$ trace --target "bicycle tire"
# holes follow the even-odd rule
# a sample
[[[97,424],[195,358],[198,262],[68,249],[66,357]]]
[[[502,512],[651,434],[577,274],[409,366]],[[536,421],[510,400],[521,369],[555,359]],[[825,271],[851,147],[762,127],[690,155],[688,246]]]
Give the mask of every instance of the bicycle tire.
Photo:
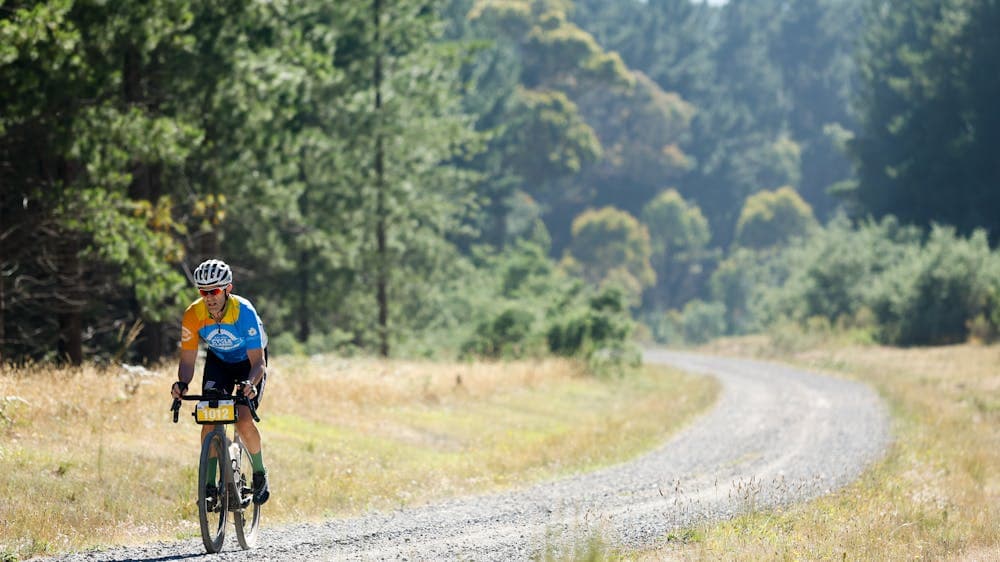
[[[253,469],[249,451],[242,443],[237,442],[236,447],[239,452],[238,460],[232,459],[234,474],[233,480],[235,490],[239,492],[235,497],[238,501],[242,500],[240,506],[234,509],[234,519],[237,541],[244,550],[254,548],[257,542],[261,512],[260,505],[252,501],[253,493],[252,485]],[[248,504],[245,499],[249,499]]]
[[[226,483],[226,467],[230,466],[223,436],[218,432],[212,431],[206,437],[203,443],[199,465],[198,494],[199,521],[204,545],[208,553],[216,553],[221,550],[224,542],[228,513],[228,505],[229,493]],[[209,509],[205,488],[208,483],[207,474],[209,463],[217,463],[216,470],[217,480],[216,484],[219,494],[217,505],[213,509]],[[213,449],[215,453],[213,458]]]

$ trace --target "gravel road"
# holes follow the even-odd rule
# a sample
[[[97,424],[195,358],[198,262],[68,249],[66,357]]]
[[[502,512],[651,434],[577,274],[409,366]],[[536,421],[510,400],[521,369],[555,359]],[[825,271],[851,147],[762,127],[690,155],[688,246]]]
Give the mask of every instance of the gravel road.
[[[525,560],[546,551],[565,553],[597,532],[606,541],[625,548],[652,548],[669,533],[704,521],[728,518],[745,510],[797,502],[832,491],[852,481],[883,452],[890,439],[888,413],[876,394],[864,384],[812,374],[776,364],[664,351],[648,351],[645,360],[717,377],[722,388],[718,403],[711,410],[659,448],[632,461],[595,472],[498,494],[460,498],[442,503],[319,523],[264,528],[258,548],[249,555],[254,560]],[[176,560],[204,556],[200,538],[190,540],[75,554],[58,559],[68,561],[145,560]],[[246,560],[248,555],[227,537],[226,549],[212,560]]]

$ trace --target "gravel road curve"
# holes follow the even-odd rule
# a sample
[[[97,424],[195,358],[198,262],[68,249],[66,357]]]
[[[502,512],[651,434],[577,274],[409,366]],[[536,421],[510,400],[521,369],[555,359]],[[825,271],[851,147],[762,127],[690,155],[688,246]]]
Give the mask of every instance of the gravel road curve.
[[[849,483],[882,454],[890,439],[888,414],[882,402],[870,388],[859,383],[812,374],[781,365],[657,350],[645,352],[645,360],[717,377],[722,387],[717,405],[661,447],[634,460],[601,470],[504,493],[460,498],[442,503],[371,514],[358,518],[263,529],[258,549],[244,553],[228,536],[225,550],[212,560],[264,560],[525,560],[544,552],[564,552],[598,532],[605,541],[626,548],[653,548],[671,532],[708,520],[725,519],[748,509],[794,503],[823,494]],[[181,560],[205,555],[200,538],[190,540],[82,553],[56,558],[63,561],[152,560]]]

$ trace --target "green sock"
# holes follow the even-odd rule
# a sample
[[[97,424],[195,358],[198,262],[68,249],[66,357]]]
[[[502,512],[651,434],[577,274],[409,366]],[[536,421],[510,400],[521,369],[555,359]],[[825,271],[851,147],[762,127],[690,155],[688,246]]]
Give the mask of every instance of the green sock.
[[[251,462],[253,467],[254,472],[266,472],[262,456],[262,451],[256,453],[250,453]]]
[[[215,486],[217,483],[217,465],[218,467],[217,459],[211,458],[207,468],[207,478],[206,480],[207,484]]]

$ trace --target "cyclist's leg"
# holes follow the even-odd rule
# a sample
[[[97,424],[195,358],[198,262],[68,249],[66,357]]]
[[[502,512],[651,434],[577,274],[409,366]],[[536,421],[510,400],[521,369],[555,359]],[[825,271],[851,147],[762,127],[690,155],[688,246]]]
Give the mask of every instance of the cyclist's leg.
[[[240,406],[240,411],[237,423],[237,430],[249,454],[254,473],[253,478],[254,504],[264,504],[269,499],[269,488],[266,468],[263,460],[261,436],[247,406]],[[259,409],[266,385],[267,376],[266,371],[264,376],[256,386],[257,393],[252,400],[255,409]],[[234,373],[238,380],[245,380],[249,374],[251,368],[250,361],[232,365],[240,371]],[[264,348],[265,364],[267,360],[267,350]]]
[[[249,409],[245,406],[239,406],[239,414],[237,424],[237,429],[245,445],[253,457],[258,456],[255,460],[255,469],[264,470],[261,466],[256,466],[262,448],[260,433],[250,413]],[[236,380],[242,381],[248,377],[251,367],[249,360],[240,363],[230,364],[231,376]],[[264,377],[255,385],[257,393],[251,401],[255,409],[259,409],[266,385],[267,377],[266,371]],[[265,365],[267,360],[267,348],[264,349]]]
[[[225,362],[218,358],[212,351],[207,350],[202,379],[202,394],[210,394],[214,392],[225,394],[231,393],[234,385],[231,376],[227,371]],[[209,482],[217,482],[217,463],[211,463],[208,467]],[[214,428],[214,425],[202,425],[201,439],[203,443],[205,438]]]

